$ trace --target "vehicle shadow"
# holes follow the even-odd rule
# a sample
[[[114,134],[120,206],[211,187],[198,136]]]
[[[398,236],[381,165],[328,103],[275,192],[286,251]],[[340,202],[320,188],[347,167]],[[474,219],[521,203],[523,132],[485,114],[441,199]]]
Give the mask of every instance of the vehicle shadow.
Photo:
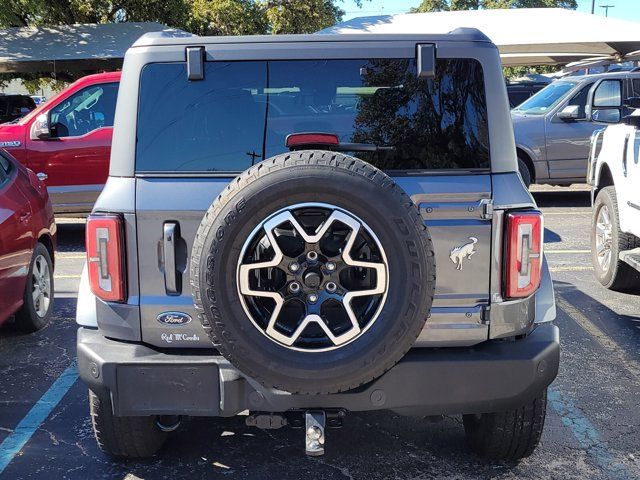
[[[585,190],[580,190],[560,189],[556,191],[541,191],[531,192],[531,193],[539,207],[590,207],[590,192]]]
[[[586,317],[592,323],[623,348],[628,356],[640,360],[640,351],[637,347],[640,343],[640,315],[634,315],[620,314],[600,301],[592,297],[573,284],[565,282],[554,280],[554,286],[556,295],[568,303]],[[618,304],[622,307],[630,304],[639,306],[636,311],[640,312],[640,288],[633,292],[617,292],[606,290],[598,284],[598,288],[604,289],[607,299],[607,303],[613,305]],[[572,312],[563,312],[572,318]]]
[[[326,455],[319,457],[307,457],[304,452],[304,430],[286,427],[278,430],[262,430],[244,425],[244,415],[228,418],[189,418],[169,439],[159,454],[147,460],[119,460],[108,457],[99,451],[91,434],[85,389],[73,387],[79,402],[72,401],[72,410],[81,415],[83,425],[77,425],[78,418],[70,419],[68,414],[62,414],[46,425],[49,432],[69,431],[81,432],[80,438],[55,433],[61,444],[54,448],[45,435],[31,442],[35,451],[57,459],[52,472],[73,470],[70,479],[107,477],[111,478],[180,479],[218,478],[269,479],[356,479],[373,480],[429,478],[488,478],[504,475],[519,475],[522,465],[487,462],[470,453],[465,446],[464,432],[459,418],[448,417],[437,423],[425,419],[405,417],[389,412],[348,414],[343,428],[326,430]]]
[[[73,222],[57,221],[57,252],[84,252],[85,246],[85,222]]]
[[[560,235],[553,231],[548,228],[544,228],[544,243],[558,243],[562,242],[562,238]]]

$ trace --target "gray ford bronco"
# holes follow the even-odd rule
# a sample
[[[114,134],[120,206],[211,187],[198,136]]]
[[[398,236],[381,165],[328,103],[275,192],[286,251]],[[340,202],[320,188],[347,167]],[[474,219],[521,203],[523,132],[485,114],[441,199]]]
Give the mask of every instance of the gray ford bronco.
[[[559,337],[551,279],[542,254],[542,217],[519,175],[507,96],[497,48],[477,30],[462,29],[443,35],[340,35],[225,37],[204,38],[163,33],[142,36],[126,54],[117,104],[109,179],[87,222],[87,261],[78,298],[78,368],[89,389],[90,412],[97,440],[102,450],[117,457],[152,456],[185,416],[229,417],[247,411],[246,424],[260,428],[301,427],[307,454],[323,454],[326,427],[339,427],[349,412],[384,409],[415,416],[461,415],[471,449],[494,459],[517,459],[532,454],[544,426],[547,388],[559,370]]]

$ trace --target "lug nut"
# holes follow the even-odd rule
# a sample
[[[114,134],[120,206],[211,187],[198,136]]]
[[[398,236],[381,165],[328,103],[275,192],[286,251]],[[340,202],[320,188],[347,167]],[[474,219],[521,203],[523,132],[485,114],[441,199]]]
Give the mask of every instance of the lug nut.
[[[335,263],[331,262],[327,262],[329,263],[326,263],[325,267],[327,271],[332,272],[336,269],[336,267]]]
[[[300,284],[296,282],[293,282],[289,284],[289,289],[291,293],[298,293],[300,290]]]
[[[328,282],[326,285],[326,289],[328,292],[333,293],[336,291],[337,287],[337,285],[333,282]]]
[[[309,261],[313,262],[317,260],[318,256],[317,252],[313,251],[309,251],[306,256]]]
[[[309,294],[307,298],[310,303],[316,303],[318,300],[318,296],[315,294]]]
[[[300,265],[296,262],[292,262],[289,266],[290,271],[296,273],[294,272],[298,272],[300,268]]]

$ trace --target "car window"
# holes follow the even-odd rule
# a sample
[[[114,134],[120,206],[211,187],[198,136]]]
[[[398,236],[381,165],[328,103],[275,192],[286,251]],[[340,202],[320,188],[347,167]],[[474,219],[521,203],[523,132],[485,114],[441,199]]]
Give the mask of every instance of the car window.
[[[13,168],[13,166],[9,160],[0,152],[0,187],[2,187],[4,183],[8,180],[10,174]]]
[[[57,137],[80,136],[102,127],[113,126],[118,86],[118,83],[107,83],[88,87],[76,93],[52,108],[50,115],[52,130]]]
[[[620,80],[604,80],[597,86],[593,96],[593,103],[592,120],[604,123],[616,123],[620,121],[621,117],[622,93],[622,84]]]
[[[517,106],[526,100],[531,96],[529,91],[508,90],[508,96],[510,105],[512,108]]]
[[[595,107],[619,107],[622,101],[621,84],[620,80],[605,80],[600,83],[594,92],[593,105]]]
[[[568,103],[568,105],[575,106],[579,106],[579,114],[577,119],[586,119],[586,107],[588,99],[588,94],[593,84],[590,83],[580,89],[571,99]]]
[[[12,169],[12,165],[10,161],[2,154],[0,152],[0,170],[4,173],[9,174]]]
[[[630,96],[636,97],[640,97],[640,78],[633,78],[632,81],[632,95]]]
[[[544,115],[564,99],[568,93],[577,85],[577,82],[563,81],[557,81],[550,84],[538,92],[513,110],[513,112],[530,115]]]
[[[292,133],[317,132],[336,134],[341,143],[368,144],[374,151],[356,151],[355,155],[385,170],[434,169],[472,169],[489,167],[489,147],[485,91],[481,64],[471,59],[438,59],[436,67],[436,78],[418,79],[414,59],[359,59],[353,60],[322,60],[206,62],[204,81],[188,82],[185,64],[150,64],[141,73],[136,159],[136,171],[241,171],[265,158],[288,151],[285,145],[286,137]]]

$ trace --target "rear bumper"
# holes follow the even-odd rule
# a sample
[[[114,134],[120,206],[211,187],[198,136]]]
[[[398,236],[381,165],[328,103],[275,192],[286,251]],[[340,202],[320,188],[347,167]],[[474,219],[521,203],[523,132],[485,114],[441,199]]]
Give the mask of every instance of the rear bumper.
[[[415,411],[425,415],[479,413],[505,410],[520,407],[550,384],[557,375],[559,360],[559,331],[555,325],[540,325],[526,338],[515,341],[490,341],[474,347],[438,349],[413,349],[395,366],[380,378],[355,390],[333,395],[295,395],[263,387],[240,373],[221,356],[172,354],[162,353],[143,345],[119,342],[104,338],[96,329],[80,328],[78,332],[78,366],[81,377],[97,395],[111,397],[115,414],[120,416],[161,414],[165,415],[232,416],[244,410],[272,412],[283,412],[296,409],[318,409],[341,408],[353,411],[361,411],[385,409]]]

